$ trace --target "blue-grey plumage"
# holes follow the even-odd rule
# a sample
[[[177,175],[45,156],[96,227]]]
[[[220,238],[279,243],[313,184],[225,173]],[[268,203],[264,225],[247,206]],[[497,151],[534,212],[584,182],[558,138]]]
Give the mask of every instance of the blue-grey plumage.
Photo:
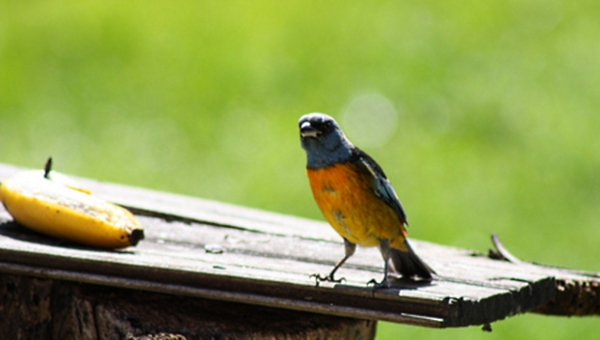
[[[404,226],[407,222],[406,215],[396,193],[379,165],[368,155],[350,142],[334,119],[322,113],[311,113],[301,117],[298,123],[300,128],[301,144],[307,155],[307,171],[315,199],[326,217],[331,218],[331,202],[324,202],[321,191],[330,192],[338,190],[328,185],[321,187],[323,176],[333,175],[340,166],[354,169],[355,176],[347,179],[355,184],[341,184],[340,191],[352,196],[347,199],[355,198],[358,190],[363,190],[365,199],[370,200],[369,196],[386,204],[378,206],[387,206],[392,209],[396,216],[380,224],[373,225],[366,222],[384,211],[374,211],[363,216],[364,209],[359,204],[356,209],[344,210],[347,216],[343,216],[342,210],[332,212],[336,219],[327,220],[336,228],[344,218],[361,221],[358,228],[373,228],[380,231],[374,234],[365,234],[366,239],[357,239],[352,231],[336,229],[344,239],[346,252],[346,256],[339,261],[327,277],[316,276],[318,280],[336,281],[333,277],[335,272],[355,251],[355,243],[363,244],[373,237],[378,240],[380,250],[384,259],[384,280],[377,286],[388,286],[388,261],[391,257],[395,269],[405,277],[418,276],[429,279],[434,271],[415,254],[407,240]],[[348,185],[354,186],[361,182],[370,184],[349,188]]]
[[[373,183],[373,188],[375,195],[381,199],[394,209],[404,224],[407,224],[406,215],[398,197],[382,169],[370,156],[352,144],[345,135],[335,120],[330,116],[320,113],[311,113],[301,117],[299,121],[299,125],[301,137],[301,143],[307,154],[307,168],[320,168],[339,163],[351,161],[368,173]]]
[[[342,162],[348,161],[351,157],[354,146],[346,137],[335,120],[327,115],[320,113],[311,113],[301,117],[298,124],[300,129],[301,139],[301,144],[307,154],[307,168],[319,168]]]

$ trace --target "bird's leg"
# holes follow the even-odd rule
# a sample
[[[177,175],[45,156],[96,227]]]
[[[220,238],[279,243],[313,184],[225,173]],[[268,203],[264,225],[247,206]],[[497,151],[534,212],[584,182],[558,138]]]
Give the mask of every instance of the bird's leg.
[[[330,273],[326,276],[322,276],[321,274],[316,273],[311,275],[311,277],[315,277],[316,281],[317,279],[317,285],[319,281],[320,282],[326,281],[331,282],[340,283],[345,280],[345,278],[335,279],[334,276],[335,272],[340,268],[349,257],[350,256],[344,256],[334,267]]]
[[[374,278],[370,280],[367,284],[367,285],[371,285],[372,284],[375,289],[382,288],[390,288],[390,283],[388,279],[388,274],[389,260],[384,260],[384,276],[382,281],[381,282],[377,282]]]
[[[381,282],[377,282],[375,279],[371,279],[367,284],[368,285],[373,284],[373,288],[390,288],[390,283],[388,279],[389,264],[389,260],[391,256],[391,251],[389,243],[389,240],[385,239],[381,239],[379,247],[381,253],[384,260],[384,276]]]
[[[344,238],[345,250],[345,256],[336,264],[332,270],[327,276],[323,276],[317,273],[311,275],[311,277],[315,277],[317,286],[321,282],[326,281],[331,282],[340,283],[345,280],[345,278],[335,279],[334,276],[335,273],[346,261],[349,258],[354,254],[356,248],[356,244],[352,243]]]

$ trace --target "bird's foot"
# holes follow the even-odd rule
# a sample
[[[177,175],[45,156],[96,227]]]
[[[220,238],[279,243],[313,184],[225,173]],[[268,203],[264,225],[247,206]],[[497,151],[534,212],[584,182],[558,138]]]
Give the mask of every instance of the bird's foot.
[[[313,274],[311,274],[310,277],[314,277],[316,282],[316,286],[319,286],[319,283],[322,282],[326,282],[341,283],[346,280],[344,277],[337,279],[336,280],[332,274],[330,274],[326,276],[322,276],[321,274],[315,273]]]
[[[389,288],[391,287],[391,285],[388,279],[386,278],[379,282],[378,283],[375,279],[371,279],[368,283],[367,281],[367,286],[372,285],[374,289],[378,289]]]

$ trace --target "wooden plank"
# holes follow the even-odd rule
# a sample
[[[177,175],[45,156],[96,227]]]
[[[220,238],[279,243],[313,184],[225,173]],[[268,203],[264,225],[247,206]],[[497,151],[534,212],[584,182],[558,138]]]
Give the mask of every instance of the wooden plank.
[[[431,284],[397,280],[390,289],[373,290],[365,284],[372,278],[381,279],[383,262],[376,248],[361,248],[338,273],[348,279],[342,284],[321,284],[318,288],[310,277],[311,273],[327,273],[343,254],[343,243],[326,223],[199,199],[83,179],[76,180],[99,196],[131,208],[138,216],[146,231],[146,238],[136,247],[118,251],[102,251],[77,246],[30,232],[11,222],[7,213],[0,209],[0,271],[10,273],[172,294],[362,319],[381,320],[432,327],[450,327],[485,324],[544,305],[555,296],[554,277],[543,270],[534,271],[522,265],[493,260],[474,252],[413,240],[414,248],[440,275]],[[0,179],[22,169],[0,165]]]
[[[489,257],[521,265],[528,270],[547,273],[556,277],[556,285],[555,283],[556,297],[546,304],[532,311],[536,313],[566,316],[575,316],[600,315],[600,273],[592,273],[543,265],[531,264],[520,260],[509,252],[500,242],[499,238],[492,233],[492,240],[495,249],[490,249],[489,253]]]
[[[292,311],[179,296],[161,294],[140,290],[122,289],[62,280],[40,279],[3,273],[0,277],[0,304],[4,317],[0,319],[0,330],[3,339],[171,339],[210,339],[214,338],[241,339],[352,339],[373,340],[375,332],[375,322],[363,320],[334,317],[325,315]]]

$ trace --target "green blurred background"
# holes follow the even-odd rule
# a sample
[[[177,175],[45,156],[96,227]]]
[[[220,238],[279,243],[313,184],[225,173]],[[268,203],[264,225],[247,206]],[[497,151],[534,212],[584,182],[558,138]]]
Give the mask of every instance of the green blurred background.
[[[54,157],[56,169],[65,173],[206,198],[321,220],[304,175],[305,156],[298,141],[297,118],[311,111],[326,112],[336,117],[351,139],[380,163],[395,186],[409,215],[411,237],[486,252],[491,231],[499,234],[506,247],[521,259],[600,272],[600,113],[600,4],[596,1],[402,1],[376,2],[184,1],[172,2],[144,1],[0,1],[0,162],[40,168],[49,154]],[[466,339],[551,339],[582,338],[600,334],[599,318],[561,318],[527,314],[494,323],[491,335],[473,327],[440,331],[380,322],[377,339],[444,337]]]

